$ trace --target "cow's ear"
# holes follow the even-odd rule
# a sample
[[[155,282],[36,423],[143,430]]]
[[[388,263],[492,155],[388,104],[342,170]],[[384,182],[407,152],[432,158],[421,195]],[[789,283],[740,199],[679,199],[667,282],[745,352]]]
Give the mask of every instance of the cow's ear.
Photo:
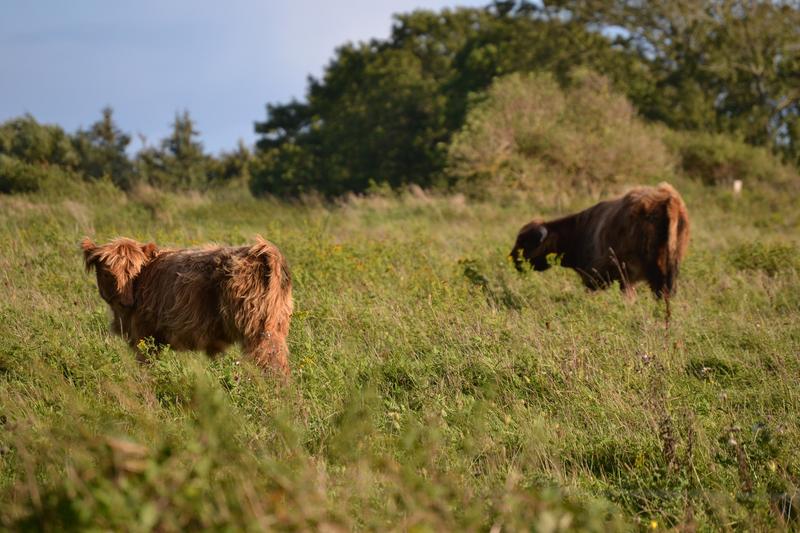
[[[114,278],[116,282],[116,291],[123,306],[131,306],[134,302],[134,296],[133,289],[134,281],[144,267],[152,258],[152,254],[155,254],[155,245],[144,245],[132,240],[123,238],[115,241],[107,247],[104,258],[105,268]]]
[[[157,255],[158,249],[157,245],[151,242],[146,244],[142,246],[142,251],[147,259],[151,259]]]

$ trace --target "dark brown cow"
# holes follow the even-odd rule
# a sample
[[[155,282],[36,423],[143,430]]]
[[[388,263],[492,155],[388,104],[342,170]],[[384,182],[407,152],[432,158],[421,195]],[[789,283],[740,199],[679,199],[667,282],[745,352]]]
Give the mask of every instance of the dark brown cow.
[[[592,290],[606,287],[616,279],[627,293],[637,281],[646,281],[657,297],[666,299],[675,294],[679,265],[685,254],[689,236],[689,219],[685,204],[677,191],[666,182],[654,187],[637,187],[619,198],[601,202],[581,212],[548,222],[534,221],[524,226],[518,234],[511,256],[517,269],[522,271],[526,260],[538,271],[549,269],[548,255],[555,254],[560,257],[560,265],[574,269],[580,275],[585,285]]]
[[[273,244],[259,237],[253,246],[233,247],[211,247],[195,249],[162,249],[153,244],[143,244],[128,238],[119,238],[98,247],[87,238],[82,243],[86,268],[96,270],[99,293],[113,311],[112,331],[126,339],[133,348],[141,339],[152,337],[158,344],[168,344],[176,350],[205,350],[210,356],[222,352],[230,343],[241,342],[245,351],[259,365],[288,373],[288,350],[286,342],[292,310],[291,277],[283,255]]]

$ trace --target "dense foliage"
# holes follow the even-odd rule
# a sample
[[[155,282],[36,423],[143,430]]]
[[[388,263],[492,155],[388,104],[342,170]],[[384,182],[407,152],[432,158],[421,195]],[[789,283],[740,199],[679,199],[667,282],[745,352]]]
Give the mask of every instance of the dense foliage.
[[[68,134],[59,126],[39,123],[30,115],[0,123],[0,192],[26,192],[67,186],[67,182],[107,180],[123,190],[129,191],[137,185],[147,185],[169,190],[203,190],[211,187],[247,181],[252,152],[241,144],[236,150],[213,157],[205,153],[193,120],[187,112],[176,114],[170,135],[155,146],[146,145],[132,157],[128,152],[131,136],[120,129],[113,119],[113,110],[104,108],[100,119],[86,130],[80,129],[73,134]]]
[[[800,56],[800,4],[795,0],[764,1],[722,0],[687,1],[683,0],[555,0],[546,2],[550,14],[562,16],[567,12],[570,19],[593,27],[614,28],[616,46],[639,58],[646,67],[651,88],[643,98],[631,93],[632,99],[645,116],[661,121],[674,128],[731,133],[755,145],[764,146],[782,154],[794,165],[800,164]]]
[[[251,187],[255,193],[294,194],[314,190],[330,195],[363,191],[373,182],[384,182],[394,187],[409,183],[428,186],[446,183],[447,142],[463,123],[471,95],[485,90],[496,76],[517,71],[546,70],[563,79],[577,66],[603,67],[604,71],[623,80],[639,77],[633,60],[612,48],[611,41],[574,23],[540,19],[537,10],[529,4],[497,3],[485,9],[461,9],[438,12],[421,11],[397,16],[390,38],[356,45],[348,44],[338,49],[321,80],[311,79],[306,102],[268,106],[268,119],[257,124],[259,156]]]
[[[267,105],[268,118],[255,126],[261,138],[251,187],[254,193],[293,194],[314,190],[333,195],[349,191],[365,191],[374,181],[396,186],[411,182],[425,186],[446,183],[453,177],[446,174],[448,144],[453,134],[462,127],[471,101],[479,98],[496,77],[516,72],[546,72],[564,86],[575,67],[588,67],[607,76],[646,118],[680,130],[726,133],[781,155],[792,165],[800,164],[800,94],[796,89],[800,80],[800,7],[794,2],[692,2],[669,0],[643,2],[576,0],[561,0],[540,5],[522,1],[495,2],[484,9],[445,10],[439,13],[420,11],[398,16],[389,39],[340,47],[321,79],[311,79],[305,101]]]
[[[662,136],[665,143],[678,158],[679,169],[688,176],[708,185],[726,185],[737,179],[749,183],[769,183],[777,187],[799,185],[796,167],[783,163],[765,148],[748,144],[731,136],[698,131],[685,131],[681,132],[665,129]]]
[[[79,130],[73,137],[72,141],[80,159],[79,167],[90,179],[110,178],[114,184],[125,190],[130,189],[133,179],[133,166],[127,155],[126,151],[131,141],[130,135],[123,133],[113,120],[113,110],[108,107],[102,110],[102,119],[91,126],[87,131]]]
[[[565,127],[545,132],[539,120],[560,120],[543,104],[523,103],[531,119],[515,126],[524,137],[562,133],[547,142],[559,161],[550,170],[578,171],[571,179],[605,182],[624,181],[640,170],[626,165],[625,151],[654,150],[654,164],[637,176],[640,181],[663,173],[662,139],[679,159],[679,168],[706,183],[752,178],[782,181],[795,172],[786,167],[770,178],[776,155],[795,170],[800,163],[800,74],[800,7],[794,2],[770,2],[655,0],[646,2],[577,0],[555,0],[536,4],[523,1],[496,1],[487,7],[397,14],[389,38],[340,46],[320,79],[310,78],[305,100],[267,106],[267,118],[254,126],[259,137],[254,154],[244,145],[215,157],[205,153],[195,124],[187,112],[176,114],[169,137],[129,155],[131,138],[114,123],[110,108],[90,128],[69,134],[57,126],[39,124],[29,115],[0,124],[0,192],[33,191],[48,184],[40,167],[59,167],[62,179],[109,180],[126,191],[141,183],[169,190],[205,189],[231,183],[246,184],[255,195],[296,196],[314,192],[327,196],[414,184],[429,187],[464,186],[463,179],[481,174],[499,184],[523,167],[531,169],[552,155],[521,149],[515,154],[515,171],[485,176],[499,169],[486,163],[506,155],[486,153],[499,148],[494,129],[484,124],[483,160],[474,169],[464,168],[472,160],[462,152],[470,134],[475,142],[476,120],[494,104],[483,104],[493,83],[512,73],[546,75],[564,93],[551,104],[564,106]],[[588,70],[606,77],[599,98],[590,98],[591,88],[574,101],[574,73]],[[636,115],[663,126],[649,144],[639,132],[626,140],[626,124],[642,130]],[[607,127],[590,131],[588,125],[567,135],[568,124],[580,125],[579,116],[607,122]],[[624,118],[615,119],[610,111],[599,108],[608,93]],[[562,156],[582,159],[568,162]]]
[[[653,183],[670,176],[673,171],[673,157],[663,142],[658,129],[650,127],[641,121],[626,98],[612,90],[606,78],[585,70],[573,72],[567,88],[563,91],[549,74],[513,74],[496,80],[487,92],[487,97],[471,110],[464,126],[454,137],[448,155],[449,171],[461,190],[478,195],[490,191],[575,189],[607,192],[620,183]]]

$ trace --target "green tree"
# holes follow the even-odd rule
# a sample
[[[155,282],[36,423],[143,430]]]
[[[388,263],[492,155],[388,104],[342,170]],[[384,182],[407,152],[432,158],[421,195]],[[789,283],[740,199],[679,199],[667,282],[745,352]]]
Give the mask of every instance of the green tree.
[[[75,171],[79,165],[79,157],[72,144],[69,137],[62,128],[56,125],[40,124],[29,114],[22,117],[12,119],[0,124],[0,193],[30,192],[38,190],[46,186],[60,187],[67,181],[75,181],[80,179]]]
[[[60,126],[38,123],[33,116],[27,114],[22,117],[9,120],[0,125],[0,153],[25,163],[39,165],[55,165],[74,170],[79,164],[79,157],[72,145],[69,137]]]
[[[131,188],[133,177],[133,165],[128,157],[126,150],[131,141],[130,136],[122,132],[115,123],[113,119],[113,110],[109,107],[102,109],[102,118],[96,122],[87,130],[78,130],[73,137],[73,143],[80,158],[80,168],[88,177],[95,178],[108,177],[120,188],[127,189]]]
[[[137,156],[138,171],[143,180],[154,186],[175,189],[194,189],[203,188],[208,185],[208,179],[209,157],[204,154],[203,146],[197,139],[199,134],[188,112],[176,113],[170,136],[162,140],[159,147],[144,147]]]
[[[205,185],[207,181],[207,158],[204,153],[202,144],[196,139],[199,135],[194,123],[187,110],[180,114],[176,114],[171,135],[163,141],[162,146],[168,157],[167,161],[170,171],[177,180],[179,187],[186,188],[197,188]]]
[[[449,173],[456,178],[458,188],[476,196],[495,191],[521,190],[550,191],[559,189],[582,190],[606,194],[620,184],[639,181],[654,182],[669,174],[674,166],[673,158],[653,127],[644,123],[626,97],[612,89],[607,78],[585,69],[577,69],[571,73],[568,88],[562,89],[551,74],[512,74],[495,80],[484,99],[470,110],[465,125],[453,138],[449,151]]]
[[[634,94],[629,95],[646,116],[663,121],[672,127],[731,132],[752,144],[766,146],[780,152],[796,164],[800,163],[800,10],[798,1],[691,0],[557,0],[548,2],[546,11],[563,17],[565,12],[573,19],[590,27],[615,28],[619,34],[618,45],[641,58],[653,75],[655,89],[644,98]]]
[[[215,186],[247,183],[250,178],[250,168],[253,158],[251,150],[245,144],[242,140],[239,140],[236,150],[228,152],[224,152],[215,158],[209,158],[209,162],[208,177],[210,184]]]
[[[397,16],[389,39],[340,47],[321,79],[310,79],[306,101],[267,106],[267,120],[256,124],[256,131],[260,136],[251,186],[254,193],[295,194],[314,189],[330,195],[365,190],[374,182],[396,186],[413,182],[425,186],[443,182],[450,136],[462,126],[470,100],[489,86],[495,76],[516,71],[550,70],[564,79],[573,65],[589,65],[609,74],[613,79],[636,79],[635,59],[613,48],[609,40],[575,22],[543,18],[537,9],[525,2],[497,2],[483,9],[460,9],[437,12],[419,11]]]

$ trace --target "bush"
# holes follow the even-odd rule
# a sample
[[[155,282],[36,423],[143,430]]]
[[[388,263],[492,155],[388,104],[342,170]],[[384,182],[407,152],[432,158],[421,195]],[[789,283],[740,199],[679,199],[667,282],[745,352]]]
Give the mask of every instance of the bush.
[[[596,191],[619,183],[653,181],[668,175],[672,168],[672,158],[656,133],[638,118],[633,107],[624,96],[613,91],[606,77],[584,70],[572,72],[570,85],[563,90],[548,74],[513,74],[494,82],[484,100],[475,105],[468,115],[465,127],[455,135],[449,151],[449,172],[457,184],[483,188],[489,186],[512,186],[530,189],[554,186],[558,188],[575,187]]]
[[[79,158],[73,147],[69,137],[62,128],[56,125],[39,124],[32,116],[26,115],[0,124],[0,153],[30,164],[39,164],[58,165],[67,168],[76,168],[79,163]]]
[[[251,152],[244,143],[240,140],[236,149],[229,152],[223,152],[217,157],[208,159],[207,168],[208,179],[210,185],[216,187],[232,186],[235,187],[242,187],[248,184],[250,180],[250,171],[253,158]]]
[[[709,185],[728,184],[737,179],[749,182],[766,182],[776,184],[784,184],[798,180],[797,172],[782,162],[765,148],[752,146],[727,135],[711,133],[665,130],[663,137],[665,143],[678,159],[680,168],[690,177]]]
[[[0,193],[21,193],[38,191],[44,189],[47,183],[55,183],[67,181],[74,181],[78,179],[74,174],[57,166],[50,167],[43,165],[32,164],[23,162],[15,158],[0,154]]]
[[[800,271],[800,251],[796,246],[789,244],[754,242],[741,244],[729,250],[729,259],[734,266],[741,270],[760,270],[771,276],[783,271],[793,270]]]
[[[254,158],[249,168],[250,175],[249,188],[254,195],[259,196],[270,194],[298,194],[314,191],[318,184],[315,179],[316,171],[313,167],[313,159],[304,149],[293,143],[287,143],[279,148],[275,148],[261,153]]]

